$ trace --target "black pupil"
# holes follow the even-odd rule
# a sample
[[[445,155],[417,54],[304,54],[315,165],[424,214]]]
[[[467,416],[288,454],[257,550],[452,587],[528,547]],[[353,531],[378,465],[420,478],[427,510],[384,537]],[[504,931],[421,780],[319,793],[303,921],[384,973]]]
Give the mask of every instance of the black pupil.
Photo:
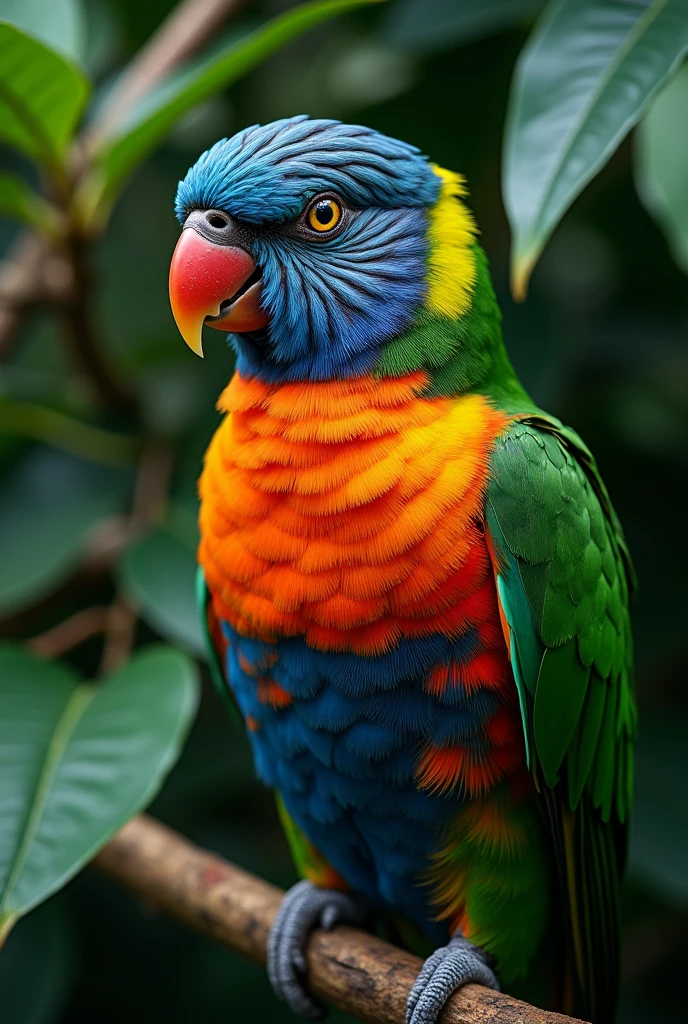
[[[321,225],[325,226],[331,223],[334,218],[335,213],[333,205],[330,201],[324,200],[317,203],[315,207],[315,218]]]

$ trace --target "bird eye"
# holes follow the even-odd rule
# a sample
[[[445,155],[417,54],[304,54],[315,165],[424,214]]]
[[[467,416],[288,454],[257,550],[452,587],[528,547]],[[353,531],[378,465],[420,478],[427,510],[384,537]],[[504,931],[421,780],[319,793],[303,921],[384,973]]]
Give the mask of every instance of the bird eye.
[[[309,226],[314,230],[321,233],[330,231],[338,225],[342,216],[342,207],[334,198],[321,198],[315,200],[307,211],[307,221]]]

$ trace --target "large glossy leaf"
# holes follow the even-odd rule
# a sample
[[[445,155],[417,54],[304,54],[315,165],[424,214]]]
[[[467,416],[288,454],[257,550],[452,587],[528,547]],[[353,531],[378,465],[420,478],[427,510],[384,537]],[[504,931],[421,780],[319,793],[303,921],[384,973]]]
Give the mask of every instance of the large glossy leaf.
[[[385,37],[393,44],[410,53],[430,53],[453,46],[458,43],[465,44],[525,22],[543,7],[545,0],[398,0],[389,10],[385,26]]]
[[[341,13],[380,0],[319,0],[298,6],[278,16],[222,53],[197,66],[186,75],[178,76],[168,89],[160,89],[153,104],[147,103],[135,108],[125,123],[116,126],[113,132],[100,141],[95,154],[99,163],[99,174],[86,182],[82,196],[86,218],[90,216],[101,201],[110,199],[133,169],[147,157],[184,113],[194,106],[225,88],[276,50],[309,29]]]
[[[205,656],[206,652],[196,601],[195,579],[196,575],[196,557],[194,548],[184,543],[165,529],[160,529],[142,539],[126,551],[120,566],[120,580],[125,590],[137,604],[144,619],[165,638],[182,645],[196,655]]]
[[[0,616],[16,612],[50,590],[76,563],[87,542],[89,529],[103,517],[123,510],[130,483],[129,474],[98,466],[48,448],[35,448],[22,457],[0,480]]]
[[[19,176],[9,173],[0,173],[0,215],[17,220],[35,228],[39,231],[51,236],[57,233],[59,223],[58,215],[54,208],[37,193]]]
[[[640,123],[636,137],[636,183],[641,199],[665,232],[677,263],[688,273],[688,64],[684,66],[658,97],[644,120]]]
[[[547,10],[519,59],[512,88],[505,143],[504,196],[513,234],[512,289],[517,298],[524,297],[531,271],[552,231],[581,190],[601,168],[647,108],[655,94],[677,68],[688,47],[688,0],[557,0]]]
[[[41,41],[49,47],[60,52],[69,58],[80,60],[83,54],[84,40],[84,24],[82,6],[79,0],[13,0],[0,0],[0,21],[6,21]]]
[[[15,921],[66,883],[130,817],[150,802],[178,755],[197,703],[196,668],[191,660],[170,648],[152,647],[139,652],[127,666],[99,685],[81,683],[71,672],[58,664],[38,661],[16,646],[0,647],[0,821],[0,936],[7,933]]]
[[[53,168],[59,166],[82,111],[88,94],[88,83],[81,71],[63,57],[11,25],[0,22],[0,140],[12,145],[30,157]]]

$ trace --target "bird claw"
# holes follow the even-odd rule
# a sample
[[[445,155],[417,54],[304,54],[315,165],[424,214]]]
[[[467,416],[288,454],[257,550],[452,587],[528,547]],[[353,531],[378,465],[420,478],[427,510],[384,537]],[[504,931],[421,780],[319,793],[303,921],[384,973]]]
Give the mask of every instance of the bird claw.
[[[338,890],[317,888],[311,881],[303,880],[294,885],[283,899],[268,937],[267,968],[268,976],[276,996],[287,1004],[294,1013],[309,1020],[322,1020],[326,1014],[325,1006],[309,994],[304,984],[306,970],[305,947],[311,932],[319,927],[329,930],[337,923],[364,925],[368,915],[362,901],[347,893]]]
[[[406,1013],[406,1024],[435,1024],[447,1000],[458,988],[468,983],[477,983],[499,991],[499,984],[487,961],[487,956],[482,950],[461,936],[454,936],[448,945],[437,949],[424,963],[408,997]]]

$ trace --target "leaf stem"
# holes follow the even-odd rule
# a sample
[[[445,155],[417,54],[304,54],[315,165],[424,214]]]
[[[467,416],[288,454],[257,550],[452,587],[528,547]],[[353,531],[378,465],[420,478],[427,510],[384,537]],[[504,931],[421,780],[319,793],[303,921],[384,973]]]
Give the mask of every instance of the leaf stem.
[[[174,464],[174,452],[170,445],[152,437],[144,446],[140,456],[131,514],[128,529],[128,542],[132,541],[147,529],[150,524],[163,517],[167,505],[170,480]],[[99,675],[106,675],[126,663],[133,647],[138,616],[137,611],[127,596],[119,589],[107,613],[105,629],[105,642],[99,670]]]
[[[128,660],[133,647],[137,621],[137,614],[129,601],[120,594],[116,598],[106,613],[105,632],[105,644],[99,668],[99,676],[105,676],[123,666]]]
[[[46,659],[51,659],[59,657],[94,636],[105,631],[107,624],[109,610],[105,607],[92,607],[81,610],[52,628],[27,640],[27,646],[36,656]]]
[[[8,905],[38,828],[44,809],[51,782],[58,768],[70,737],[95,693],[94,686],[84,684],[76,687],[58,720],[47,750],[34,790],[34,798],[30,804],[31,810],[25,823],[21,840],[13,860],[4,890],[2,901],[0,905],[1,916],[14,914]]]
[[[183,0],[153,35],[113,95],[112,103],[120,107],[123,89],[128,89],[127,103],[139,102],[168,74],[208,40],[221,22],[238,7],[240,0]],[[23,286],[21,303],[6,301],[0,296],[0,357],[7,353],[26,314],[32,306],[43,300],[45,293],[43,266],[53,258],[53,251],[36,241],[33,233],[28,233],[20,239],[4,277],[20,280]],[[101,132],[103,124],[96,119],[94,128],[83,132],[74,144],[68,165],[69,184],[64,179],[64,169],[53,170],[53,192],[61,197],[63,207],[77,232],[79,213],[74,204],[74,182],[88,170],[90,148],[89,139],[91,131]],[[110,393],[110,372],[94,347],[83,343],[93,331],[73,309],[70,318],[70,333],[77,332],[74,346],[94,370],[101,385]],[[123,397],[125,406],[131,407],[131,397],[115,382],[114,387],[115,406]],[[169,44],[174,25],[174,48],[166,60],[161,59],[161,50]],[[72,282],[65,279],[55,297],[64,298],[72,288]],[[103,113],[109,118],[117,111],[108,105]]]
[[[139,448],[139,441],[137,437],[108,430],[85,423],[62,412],[30,402],[17,401],[0,397],[0,428],[7,433],[29,438],[46,443],[75,455],[103,465],[118,467],[127,467],[131,465]]]
[[[0,950],[2,950],[6,939],[17,920],[18,916],[16,913],[8,913],[0,915]]]
[[[86,135],[86,147],[88,151],[116,129],[136,105],[176,68],[199,50],[222,24],[238,10],[245,0],[184,0],[175,7],[135,58],[128,66],[101,112]]]

